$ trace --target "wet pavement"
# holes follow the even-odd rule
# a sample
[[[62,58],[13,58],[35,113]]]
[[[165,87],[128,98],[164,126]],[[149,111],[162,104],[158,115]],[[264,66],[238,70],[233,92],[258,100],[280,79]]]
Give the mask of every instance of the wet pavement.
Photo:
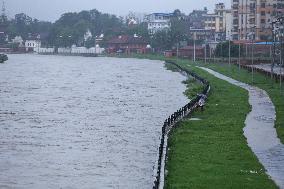
[[[17,189],[47,189],[51,188],[72,189],[115,188],[132,189],[136,188],[141,189],[151,188],[153,183],[153,168],[156,164],[162,124],[166,118],[189,101],[183,94],[187,87],[180,82],[187,78],[178,73],[174,73],[165,69],[163,62],[159,61],[128,59],[102,58],[25,55],[9,55],[9,60],[4,64],[0,64],[0,188]]]
[[[267,71],[271,73],[271,64],[260,64],[258,65],[253,65],[254,66],[253,67]],[[280,72],[283,77],[284,75],[284,68],[279,66],[280,65],[275,65],[273,69],[273,72],[279,75],[280,75]],[[249,65],[249,66],[253,66],[251,65]]]
[[[246,126],[244,129],[244,135],[246,136],[248,144],[252,150],[256,155],[266,170],[268,175],[273,179],[278,186],[282,189],[284,188],[284,145],[282,144],[277,136],[276,129],[274,128],[274,124],[276,117],[275,107],[272,102],[267,93],[263,90],[235,80],[212,70],[207,68],[201,68],[208,72],[216,77],[227,81],[232,84],[236,85],[245,89],[249,92],[249,102],[252,107],[252,111],[248,114],[245,122]]]

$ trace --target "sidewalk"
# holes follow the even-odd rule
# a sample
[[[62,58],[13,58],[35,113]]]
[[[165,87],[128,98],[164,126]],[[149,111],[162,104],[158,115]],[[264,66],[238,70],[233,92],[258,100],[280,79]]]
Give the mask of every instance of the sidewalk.
[[[260,64],[258,65],[253,65],[254,68],[260,69],[268,72],[271,73],[271,64]],[[275,65],[273,71],[275,73],[278,75],[280,75],[280,73],[281,71],[281,75],[284,76],[284,70],[283,66],[281,70],[280,67],[281,66]],[[252,65],[248,65],[251,67],[252,67]]]
[[[249,92],[249,102],[252,107],[252,111],[248,114],[245,122],[246,126],[244,129],[244,135],[246,136],[248,144],[259,160],[266,170],[267,174],[271,176],[272,180],[282,189],[284,189],[284,145],[282,144],[277,136],[276,130],[274,126],[275,118],[275,108],[272,102],[267,93],[263,90],[253,86],[240,82],[207,68],[199,67],[202,69],[210,73],[216,77],[238,86],[245,89]]]

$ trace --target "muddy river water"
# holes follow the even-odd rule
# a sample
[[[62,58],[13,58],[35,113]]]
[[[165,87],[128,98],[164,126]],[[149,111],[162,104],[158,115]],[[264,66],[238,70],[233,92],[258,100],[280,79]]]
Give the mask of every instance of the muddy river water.
[[[156,61],[129,59],[50,56],[28,55],[10,55],[8,61],[0,66],[0,188],[42,189],[57,188],[67,189],[120,188],[151,188],[153,179],[153,168],[157,159],[157,151],[161,129],[164,120],[172,113],[188,102],[183,94],[185,87],[181,82],[186,78],[179,74],[166,70],[162,62]]]

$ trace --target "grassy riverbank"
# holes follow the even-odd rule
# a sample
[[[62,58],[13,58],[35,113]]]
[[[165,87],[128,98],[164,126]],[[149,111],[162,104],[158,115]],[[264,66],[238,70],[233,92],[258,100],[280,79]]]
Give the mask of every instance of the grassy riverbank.
[[[219,188],[278,188],[275,184],[266,174],[263,167],[259,162],[249,147],[243,134],[244,123],[247,115],[250,111],[250,107],[248,101],[248,93],[247,91],[215,77],[207,72],[195,67],[197,65],[207,67],[234,78],[241,81],[251,84],[251,76],[246,70],[242,70],[240,74],[236,67],[232,65],[232,72],[226,65],[214,64],[205,64],[201,63],[195,64],[187,60],[181,60],[177,63],[185,68],[193,71],[210,81],[212,89],[204,112],[196,111],[192,117],[201,119],[198,121],[188,119],[179,123],[179,127],[174,130],[169,141],[169,155],[167,165],[168,174],[166,178],[166,188]],[[276,107],[277,111],[277,125],[281,125],[282,121],[280,116],[283,106],[283,102],[277,97],[273,97],[279,90],[273,88],[269,89],[270,80],[261,74],[256,74],[254,84],[268,92]],[[143,58],[164,60],[166,58],[154,55],[146,56],[137,55],[133,58]],[[282,139],[281,131],[278,127],[277,132]]]
[[[212,90],[204,112],[196,111],[192,117],[201,119],[200,121],[186,120],[180,123],[179,127],[175,129],[170,138],[169,145],[170,150],[167,164],[168,174],[166,181],[166,188],[277,188],[272,180],[271,181],[265,173],[264,169],[248,146],[243,133],[244,122],[247,114],[250,110],[248,102],[248,92],[238,87],[234,86],[211,75],[206,72],[192,66],[186,61],[181,61],[180,65],[195,72],[210,81]]]
[[[272,82],[269,76],[264,76],[263,74],[257,73],[254,74],[254,79],[252,84],[252,74],[246,70],[242,69],[239,71],[238,67],[236,65],[232,65],[230,68],[226,63],[226,65],[218,64],[208,64],[198,63],[198,65],[202,64],[201,65],[214,70],[218,72],[233,78],[239,81],[253,85],[258,87],[266,91],[270,97],[274,104],[276,109],[276,120],[275,127],[277,131],[278,136],[283,144],[284,142],[284,88],[281,96],[280,92],[280,84],[274,81]],[[184,64],[186,64],[185,61]]]
[[[259,73],[255,73],[254,77],[254,81],[252,84],[252,78],[251,73],[244,69],[239,70],[237,66],[233,64],[230,68],[227,64],[206,64],[199,62],[195,64],[187,60],[179,60],[179,63],[184,65],[189,64],[207,67],[225,75],[233,78],[239,81],[253,85],[258,87],[266,91],[270,97],[274,104],[276,109],[276,120],[275,127],[277,131],[278,136],[284,145],[284,99],[284,88],[281,96],[280,92],[280,88],[279,83],[273,81],[272,83],[269,77]],[[122,56],[125,57],[129,57],[149,59],[156,60],[166,60],[165,56],[152,54],[148,55],[134,54],[130,56]],[[177,59],[171,59],[174,61]]]

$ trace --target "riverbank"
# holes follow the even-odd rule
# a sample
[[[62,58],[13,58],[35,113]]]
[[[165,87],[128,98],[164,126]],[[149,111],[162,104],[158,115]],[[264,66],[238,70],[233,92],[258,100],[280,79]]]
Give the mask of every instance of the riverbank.
[[[276,108],[276,118],[275,127],[277,131],[277,134],[283,145],[284,141],[284,99],[284,90],[282,89],[283,91],[281,96],[280,90],[280,86],[278,82],[272,81],[271,81],[270,77],[256,72],[254,75],[254,79],[252,84],[252,77],[251,73],[246,70],[242,69],[239,71],[238,67],[234,65],[231,66],[231,68],[226,64],[208,64],[198,63],[198,64],[206,67],[223,74],[239,81],[259,87],[261,89],[265,90],[268,94]]]
[[[247,141],[243,134],[243,130],[247,114],[251,111],[248,101],[248,92],[219,79],[195,67],[196,65],[209,66],[213,66],[213,64],[193,63],[186,60],[179,60],[178,63],[186,69],[192,70],[209,81],[211,82],[212,92],[209,97],[209,101],[204,112],[197,111],[192,115],[193,119],[189,119],[182,121],[172,134],[169,141],[169,155],[167,165],[166,188],[277,188],[276,184],[272,181],[266,173],[264,167],[260,164],[258,159],[248,146]],[[134,58],[150,58],[159,59],[160,56],[151,55],[145,56],[135,55]],[[246,71],[242,70],[244,75],[249,78],[251,75]],[[220,69],[227,65],[219,65]],[[259,73],[259,77],[266,77],[261,75]]]
[[[231,67],[227,64],[221,63],[210,63],[206,64],[202,62],[193,63],[193,62],[189,60],[179,59],[179,63],[185,65],[189,64],[201,66],[208,68],[223,74],[239,81],[255,86],[259,87],[261,89],[266,91],[272,100],[275,106],[276,110],[276,118],[275,127],[278,135],[283,145],[284,143],[284,99],[283,101],[284,95],[284,86],[282,89],[282,96],[280,93],[280,87],[279,82],[274,81],[276,80],[271,81],[270,77],[260,73],[256,72],[254,75],[254,81],[252,84],[252,75],[248,70],[244,69],[239,70],[238,66],[232,64]],[[145,59],[158,60],[168,60],[164,56],[152,54],[146,55],[137,54],[133,54],[129,56],[123,55],[121,57],[128,58],[132,57],[133,58]],[[175,61],[177,59],[171,58],[170,60]]]
[[[250,107],[248,103],[248,92],[230,84],[215,77],[196,67],[185,60],[182,60],[178,63],[186,69],[192,70],[209,81],[210,81],[212,91],[210,95],[204,112],[196,112],[191,116],[197,119],[189,119],[182,121],[177,129],[175,129],[169,140],[169,156],[167,164],[168,174],[166,178],[166,188],[277,188],[274,182],[267,176],[263,167],[251,150],[247,145],[246,139],[243,134],[246,116],[250,111]]]
[[[280,188],[284,189],[284,145],[282,144],[277,136],[276,130],[274,126],[275,118],[276,114],[274,105],[269,97],[265,91],[257,87],[246,84],[233,79],[210,69],[202,67],[199,67],[208,72],[216,77],[226,81],[236,86],[238,86],[248,91],[249,93],[249,102],[252,108],[251,112],[247,115],[245,123],[244,134],[247,140],[249,146],[257,157],[260,162],[266,170],[266,172]]]

